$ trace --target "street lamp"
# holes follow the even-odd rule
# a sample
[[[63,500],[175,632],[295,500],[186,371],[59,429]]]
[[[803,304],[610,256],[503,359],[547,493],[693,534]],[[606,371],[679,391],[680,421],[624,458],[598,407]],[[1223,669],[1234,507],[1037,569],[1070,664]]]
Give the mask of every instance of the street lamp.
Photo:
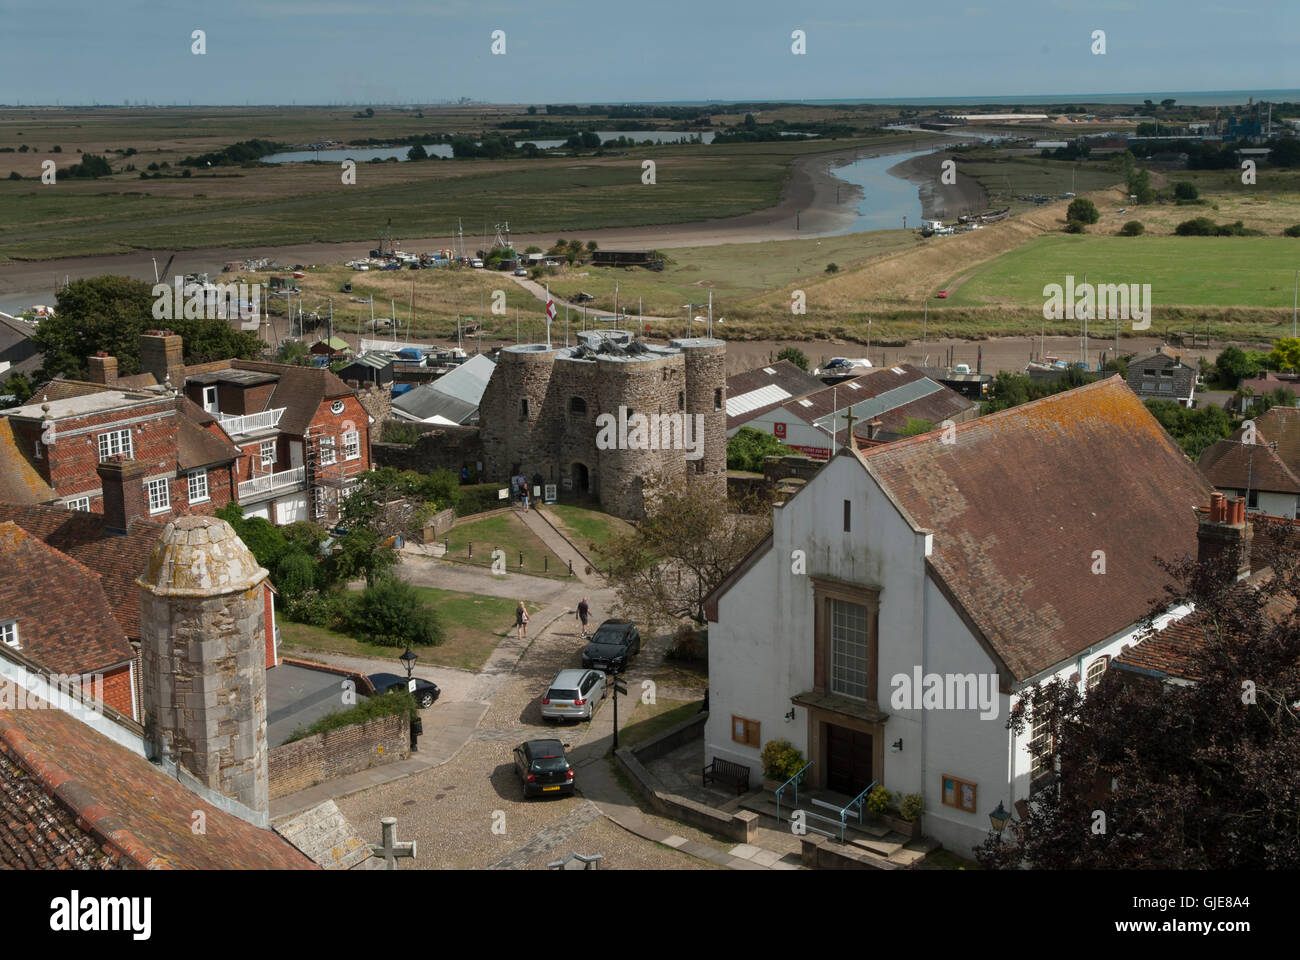
[[[399,658],[405,668],[408,682],[408,688],[410,687],[415,663],[419,656],[411,650],[408,642],[405,652]]]
[[[1010,816],[1009,812],[1005,810],[1002,801],[1000,800],[996,810],[990,813],[989,817],[992,828],[1000,837]]]
[[[413,669],[418,656],[410,649],[409,642],[405,651],[399,658],[406,670],[407,682],[407,688],[409,692],[414,693],[415,682],[413,678]],[[410,720],[410,748],[413,752],[418,750],[418,738],[423,732],[422,719],[417,712],[412,711],[413,715]]]

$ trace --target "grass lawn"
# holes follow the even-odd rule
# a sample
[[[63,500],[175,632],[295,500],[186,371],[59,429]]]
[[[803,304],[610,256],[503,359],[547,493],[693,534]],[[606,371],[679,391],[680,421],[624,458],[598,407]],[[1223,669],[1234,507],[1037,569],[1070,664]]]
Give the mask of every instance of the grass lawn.
[[[1048,235],[1036,239],[982,266],[950,296],[949,303],[958,307],[1008,303],[1042,305],[1044,284],[1057,283],[1064,286],[1066,274],[1073,275],[1078,286],[1087,274],[1090,283],[1134,283],[1151,285],[1151,296],[1157,313],[1161,305],[1291,307],[1295,267],[1300,246],[1292,237],[1120,237]],[[1204,214],[1197,207],[1186,218]]]
[[[944,849],[939,849],[926,856],[924,862],[926,866],[940,869],[957,870],[978,870],[982,869],[975,861],[964,859]]]
[[[612,539],[632,532],[632,524],[591,507],[557,503],[545,507],[559,530],[587,556],[602,565],[607,561],[601,548]]]
[[[636,700],[636,706],[628,720],[619,732],[619,746],[634,746],[693,716],[699,712],[700,705],[699,701],[684,701],[661,698],[657,698],[654,704],[646,704]],[[629,688],[629,696],[634,692]]]
[[[513,624],[516,600],[423,587],[416,587],[421,596],[438,610],[447,635],[445,642],[437,647],[421,647],[417,649],[421,662],[478,671]],[[289,653],[320,651],[395,661],[402,649],[359,641],[339,632],[280,619],[279,623],[284,649]]]
[[[663,686],[678,687],[698,691],[702,694],[708,686],[708,669],[707,660],[664,660],[659,670],[654,677],[656,684]]]
[[[512,511],[457,525],[450,530],[445,538],[449,546],[449,556],[454,562],[467,563],[488,567],[492,567],[494,550],[503,550],[507,573],[523,573],[560,579],[568,579],[567,564],[547,548],[523,523]],[[519,561],[522,551],[524,563],[521,568]]]

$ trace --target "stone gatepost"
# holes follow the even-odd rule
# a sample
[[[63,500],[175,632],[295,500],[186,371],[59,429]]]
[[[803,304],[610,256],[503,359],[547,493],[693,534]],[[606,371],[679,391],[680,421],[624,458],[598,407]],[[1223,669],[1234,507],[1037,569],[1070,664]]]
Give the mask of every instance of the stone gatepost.
[[[141,589],[142,676],[146,735],[159,754],[185,768],[211,789],[258,812],[269,811],[266,729],[265,618],[264,581],[268,574],[226,522],[213,516],[185,516],[168,523],[144,573],[137,581]]]

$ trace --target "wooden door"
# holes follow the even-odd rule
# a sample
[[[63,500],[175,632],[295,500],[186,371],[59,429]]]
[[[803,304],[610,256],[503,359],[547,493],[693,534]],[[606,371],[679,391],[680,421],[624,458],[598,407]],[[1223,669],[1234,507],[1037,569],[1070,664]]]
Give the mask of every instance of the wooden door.
[[[870,734],[831,724],[826,724],[827,788],[849,797],[855,797],[872,782],[873,739]]]

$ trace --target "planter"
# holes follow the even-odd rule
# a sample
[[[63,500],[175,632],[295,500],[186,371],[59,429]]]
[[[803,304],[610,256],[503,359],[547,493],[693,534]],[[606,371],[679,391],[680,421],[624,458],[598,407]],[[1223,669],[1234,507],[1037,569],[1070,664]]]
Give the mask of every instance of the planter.
[[[921,818],[909,821],[897,814],[885,813],[879,815],[880,821],[892,830],[914,840],[920,839],[921,834]]]

